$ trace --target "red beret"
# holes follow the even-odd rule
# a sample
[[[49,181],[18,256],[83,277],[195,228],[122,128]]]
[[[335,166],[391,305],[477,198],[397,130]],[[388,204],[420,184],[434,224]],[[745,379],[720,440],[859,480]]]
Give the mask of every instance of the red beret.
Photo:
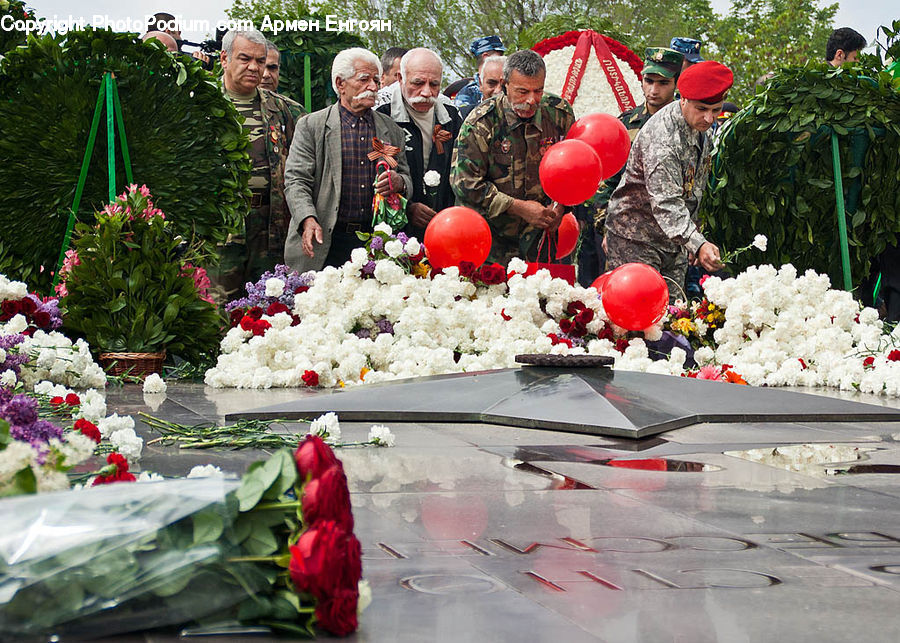
[[[733,73],[729,68],[719,62],[711,61],[705,61],[693,65],[681,73],[677,85],[681,96],[689,100],[696,100],[704,103],[713,104],[723,101],[726,93],[733,86]]]

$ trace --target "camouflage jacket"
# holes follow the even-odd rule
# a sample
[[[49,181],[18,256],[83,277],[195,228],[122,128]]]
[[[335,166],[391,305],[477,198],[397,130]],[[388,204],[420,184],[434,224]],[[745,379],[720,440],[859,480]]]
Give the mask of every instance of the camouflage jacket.
[[[640,131],[634,141],[622,181],[615,191],[609,203],[606,225],[607,230],[621,237],[654,245],[664,251],[676,251],[683,246],[695,253],[706,240],[694,221],[710,170],[711,137],[690,127],[682,115],[680,103],[676,101],[660,110]]]
[[[624,167],[614,175],[602,183],[595,199],[596,213],[593,223],[602,231],[602,226],[605,219],[608,203],[613,193],[618,186],[624,174]],[[646,104],[642,104],[621,114],[618,119],[626,126],[632,143],[639,131],[647,122],[652,115],[646,110]]]
[[[514,199],[538,201],[549,206],[550,200],[541,189],[538,170],[544,152],[555,143],[564,139],[575,119],[571,106],[564,99],[545,93],[534,117],[526,121],[517,116],[505,94],[500,94],[481,103],[469,115],[461,127],[454,152],[451,173],[451,184],[456,195],[457,204],[475,209],[488,219],[495,240],[490,260],[500,261],[511,256],[524,256],[539,235],[537,230],[518,217],[507,212]],[[498,251],[498,244],[507,246],[507,250]]]
[[[280,94],[259,88],[261,117],[265,134],[265,146],[269,169],[270,210],[273,224],[269,229],[270,245],[283,247],[290,218],[290,214],[284,196],[284,169],[297,121],[305,115],[305,111],[299,103]]]

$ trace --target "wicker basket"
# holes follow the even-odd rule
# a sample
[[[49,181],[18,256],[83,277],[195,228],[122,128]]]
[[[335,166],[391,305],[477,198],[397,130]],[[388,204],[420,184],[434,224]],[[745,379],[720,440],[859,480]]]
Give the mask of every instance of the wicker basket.
[[[152,373],[161,373],[166,354],[163,350],[157,353],[112,352],[99,354],[99,361],[104,370],[110,375],[117,376],[126,374],[137,377],[144,377]]]

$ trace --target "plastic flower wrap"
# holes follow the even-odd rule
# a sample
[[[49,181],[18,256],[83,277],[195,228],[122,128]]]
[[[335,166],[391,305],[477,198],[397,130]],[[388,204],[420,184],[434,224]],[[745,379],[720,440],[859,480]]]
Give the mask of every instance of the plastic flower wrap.
[[[5,521],[0,540],[0,564],[4,569],[0,597],[0,639],[11,640],[40,636],[105,637],[132,631],[204,621],[266,626],[292,634],[313,634],[313,625],[342,636],[356,631],[361,573],[361,547],[352,532],[353,521],[347,485],[340,462],[320,439],[309,436],[293,454],[287,449],[276,452],[269,460],[252,465],[239,484],[216,475],[136,484],[105,485],[69,492],[0,501]]]

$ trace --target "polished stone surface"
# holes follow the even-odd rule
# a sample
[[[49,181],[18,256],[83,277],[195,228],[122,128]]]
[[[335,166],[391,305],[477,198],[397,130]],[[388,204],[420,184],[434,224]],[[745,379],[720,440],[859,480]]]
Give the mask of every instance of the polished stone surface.
[[[882,472],[827,475],[819,464],[797,473],[729,456],[722,452],[805,443],[855,445],[868,450],[856,466],[900,467],[900,425],[892,422],[850,420],[827,422],[811,417],[789,421],[775,414],[741,422],[702,423],[638,439],[464,422],[388,422],[398,441],[394,448],[351,447],[338,450],[349,479],[358,536],[364,549],[364,571],[375,597],[352,641],[692,641],[900,641],[900,476]],[[303,398],[326,411],[344,395],[302,390],[238,391],[170,383],[168,396],[144,397],[136,386],[108,390],[109,412],[148,413],[185,423],[222,422],[225,415]],[[193,465],[211,462],[236,475],[265,454],[260,451],[182,450],[148,444],[141,467],[169,475],[184,475]],[[896,413],[900,400],[827,391],[808,399],[810,406],[858,402]],[[785,393],[706,382],[717,403],[746,394]],[[372,422],[341,420],[345,442],[364,440]],[[124,641],[173,641],[178,632],[158,632],[115,638]],[[138,430],[147,441],[159,436],[138,421]],[[245,635],[238,638],[210,637],[203,641],[258,640]],[[303,428],[279,425],[276,430],[303,432]],[[426,405],[417,397],[406,406]]]
[[[900,411],[886,407],[818,397],[775,389],[748,387],[721,387],[717,382],[625,371],[614,371],[604,367],[570,369],[532,366],[521,368],[416,378],[333,392],[313,398],[302,396],[295,401],[229,414],[228,419],[248,418],[269,419],[275,418],[312,419],[327,411],[336,411],[349,421],[476,422],[590,434],[640,438],[705,422],[896,421],[900,423]]]

